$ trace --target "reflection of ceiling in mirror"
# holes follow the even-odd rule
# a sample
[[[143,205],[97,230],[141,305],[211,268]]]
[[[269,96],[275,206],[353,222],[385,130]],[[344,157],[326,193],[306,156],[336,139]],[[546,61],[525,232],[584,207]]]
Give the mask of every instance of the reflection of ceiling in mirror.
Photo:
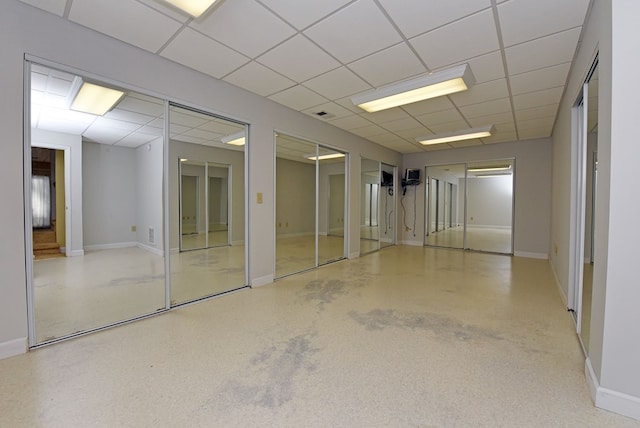
[[[32,63],[31,78],[31,122],[33,128],[82,136],[84,141],[133,148],[138,147],[164,136],[164,106],[162,100],[128,90],[121,101],[110,111],[101,116],[69,110],[69,100],[75,75]],[[172,139],[198,144],[213,146],[240,151],[245,149],[241,146],[230,146],[221,142],[221,138],[234,133],[244,132],[244,125],[177,107],[172,107],[171,112],[170,134]]]
[[[316,156],[316,146],[318,146],[318,152],[319,156],[332,154],[345,153],[336,150],[327,148],[305,140],[289,135],[278,133],[276,136],[276,157],[299,162],[311,164],[315,164],[315,160],[309,158]],[[333,163],[344,163],[344,157],[339,157],[330,159],[322,159],[318,162],[322,164]]]

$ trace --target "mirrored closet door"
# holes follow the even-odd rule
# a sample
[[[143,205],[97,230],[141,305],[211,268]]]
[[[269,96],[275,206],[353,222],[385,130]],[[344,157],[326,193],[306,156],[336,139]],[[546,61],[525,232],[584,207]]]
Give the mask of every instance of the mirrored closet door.
[[[246,132],[243,124],[183,106],[171,105],[169,111],[169,194],[171,262],[171,306],[179,305],[246,286],[245,267],[245,154]]]
[[[346,253],[345,236],[346,200],[346,154],[293,136],[277,133],[275,138],[276,146],[276,277],[281,277],[306,270],[344,258]]]
[[[31,282],[29,289],[30,329],[29,344],[35,346],[139,317],[165,309],[165,272],[163,220],[164,105],[162,100],[75,73],[30,63],[30,140],[25,148],[25,169],[32,177],[25,184],[25,193],[32,196],[26,200],[27,246],[33,253],[27,255],[28,274]],[[86,89],[92,86],[101,88],[111,95],[111,103],[98,110],[88,107],[96,98],[85,99]]]
[[[360,254],[366,254],[396,244],[396,210],[397,168],[372,159],[361,158],[360,216]]]

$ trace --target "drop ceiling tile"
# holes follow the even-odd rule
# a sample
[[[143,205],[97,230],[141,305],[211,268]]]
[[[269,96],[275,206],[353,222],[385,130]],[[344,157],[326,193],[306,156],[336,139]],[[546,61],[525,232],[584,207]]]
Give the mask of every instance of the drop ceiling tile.
[[[264,65],[297,82],[302,82],[331,70],[340,66],[340,63],[327,54],[302,35],[297,35],[259,58],[257,61]]]
[[[385,124],[380,125],[387,130],[393,132],[405,130],[409,129],[413,129],[423,126],[420,122],[413,118],[409,117],[402,119],[398,120],[384,123]]]
[[[68,80],[61,79],[51,76],[48,80],[46,89],[50,94],[63,96],[66,97],[68,96],[70,91],[72,82]]]
[[[508,98],[501,98],[503,99],[494,100],[466,106],[460,107],[460,110],[466,119],[470,119],[471,118],[490,115],[490,114],[503,113],[511,111],[511,104]]]
[[[44,106],[40,108],[40,113],[38,121],[38,128],[43,129],[77,135],[81,135],[90,125],[96,118],[96,116],[84,113],[63,109],[52,108]]]
[[[375,87],[406,79],[426,72],[426,69],[410,48],[404,42],[373,54],[349,64],[349,68],[355,72],[366,81]],[[393,67],[388,66],[393,63]]]
[[[355,74],[345,67],[340,67],[305,82],[304,86],[332,100],[351,96],[356,93],[371,89],[371,86],[361,79]]]
[[[407,113],[401,109],[397,108],[393,108],[371,113],[367,112],[362,113],[362,109],[360,114],[365,118],[375,123],[382,124],[387,122],[396,121],[401,119],[410,118],[411,116]]]
[[[201,117],[180,112],[176,111],[171,111],[170,114],[171,131],[176,133],[175,125],[180,125],[189,128],[195,128],[203,125],[207,123],[207,120]]]
[[[406,105],[401,107],[406,112],[413,116],[447,110],[455,108],[451,102],[448,97],[439,97],[419,102]]]
[[[74,0],[69,15],[69,20],[85,26],[151,52],[157,52],[181,27],[180,22],[170,18],[134,0],[119,0],[117,8],[111,2],[100,0]],[[139,23],[144,23],[143,27]]]
[[[364,113],[363,112],[363,110],[353,104],[349,96],[335,100],[334,102],[347,109],[353,113],[358,114]]]
[[[504,43],[506,47],[582,25],[590,2],[589,0],[538,0],[534,1],[524,0],[512,0],[498,6],[498,13]]]
[[[248,58],[209,38],[189,28],[185,28],[168,45],[161,53],[162,56],[187,66],[216,78],[220,78],[248,62]],[[202,52],[208,53],[204,56]]]
[[[98,125],[92,125],[83,133],[83,137],[88,139],[94,142],[102,144],[113,144],[130,134],[130,131],[129,131],[107,127],[103,127]]]
[[[387,133],[371,136],[367,138],[370,141],[372,141],[379,144],[382,144],[394,142],[403,141],[401,138],[396,135],[392,134],[394,133],[387,132]]]
[[[433,125],[458,121],[463,121],[463,118],[460,114],[455,108],[446,110],[420,115],[414,117],[426,126],[430,127]]]
[[[113,112],[124,110],[131,112],[141,113],[146,115],[156,117],[164,115],[164,110],[163,105],[147,101],[142,100],[138,98],[130,96],[125,96],[117,105]]]
[[[361,128],[372,125],[372,123],[364,118],[357,115],[353,115],[348,117],[337,119],[332,121],[331,124],[346,130],[349,130]]]
[[[513,132],[497,133],[487,138],[483,138],[483,144],[491,144],[509,142],[516,141],[518,140],[516,132],[512,131]]]
[[[542,129],[530,129],[532,130],[528,130],[522,131],[518,133],[521,140],[541,138],[547,138],[551,136],[551,129],[546,130]]]
[[[269,99],[298,111],[304,110],[316,106],[326,103],[327,99],[315,93],[308,89],[298,85],[275,94],[268,97]]]
[[[217,140],[219,139],[219,135],[202,129],[197,128],[193,128],[181,134],[184,135],[199,138],[203,140],[212,141]]]
[[[499,46],[495,24],[491,10],[487,10],[468,17],[417,37],[411,39],[410,42],[430,69],[442,67],[474,57],[498,50]]]
[[[202,21],[194,20],[189,25],[193,28],[238,51],[249,57],[254,58],[295,34],[295,29],[290,26],[261,5],[252,0],[234,0],[224,2],[212,13],[207,15]]]
[[[349,132],[360,136],[364,138],[367,138],[371,136],[383,134],[387,132],[385,129],[377,125],[369,125],[361,128],[351,129]]]
[[[347,109],[335,103],[331,102],[316,106],[310,109],[304,110],[303,112],[313,117],[323,121],[329,121],[339,118],[351,116],[353,113]],[[316,115],[319,112],[326,112],[327,114],[325,117]]]
[[[437,2],[420,0],[407,0],[403,1],[393,0],[380,0],[380,2],[392,19],[408,39],[422,33],[426,32],[459,19],[465,16],[470,15],[483,9],[491,7],[490,0],[477,0],[473,1],[465,0],[447,0],[446,4]]]
[[[508,70],[510,76],[522,73],[569,62],[572,60],[576,47],[580,33],[580,28],[576,28],[510,47],[505,49],[505,53]]]
[[[449,95],[454,104],[458,107],[501,98],[508,97],[509,95],[506,79],[498,79],[493,81],[473,85],[469,90]]]
[[[515,133],[516,129],[514,122],[512,120],[512,122],[500,124],[495,125],[494,130],[492,134],[494,135],[498,134],[511,133]]]
[[[377,6],[373,0],[359,0],[307,29],[303,33],[345,64],[401,42],[402,38]]]
[[[524,120],[537,119],[549,117],[555,117],[557,113],[558,109],[558,104],[552,104],[526,109],[516,110],[515,115],[517,120]]]
[[[136,132],[131,134],[130,134],[125,137],[117,142],[117,146],[131,147],[134,148],[138,147],[143,144],[151,142],[158,138],[158,137],[154,135]]]
[[[149,115],[147,115],[117,108],[107,113],[103,117],[116,120],[125,121],[141,125],[147,124],[152,121],[156,117]]]
[[[453,149],[453,147],[448,144],[435,144],[431,145],[426,145],[422,146],[424,151],[430,152],[431,151],[439,151]]]
[[[519,110],[559,103],[559,102],[564,90],[563,86],[559,87],[513,96],[514,109]]]
[[[416,139],[428,135],[433,135],[433,133],[424,126],[421,126],[416,128],[403,130],[395,132],[395,133],[406,140],[410,140],[411,143],[416,142]]]
[[[295,85],[295,82],[254,61],[253,61],[226,76],[224,80],[230,83],[265,97]]]
[[[499,113],[471,118],[467,119],[472,127],[477,127],[491,124],[495,125],[507,123],[513,123],[514,118],[512,112],[508,110],[508,112]]]
[[[44,74],[32,71],[30,80],[31,90],[44,91],[46,90],[48,75]]]
[[[67,0],[50,0],[46,1],[38,0],[20,0],[24,3],[28,4],[59,16],[63,16]]]
[[[259,0],[266,6],[272,10],[295,27],[300,30],[305,28],[328,15],[351,1],[352,0],[333,0],[311,1],[272,0]]]
[[[510,77],[511,90],[513,95],[516,95],[565,85],[571,63],[566,63],[541,69],[525,73],[514,75]]]
[[[539,130],[550,131],[555,121],[555,116],[550,117],[537,119],[525,120],[518,120],[517,123],[519,133],[526,131]]]
[[[468,124],[463,120],[458,120],[458,121],[435,124],[428,127],[435,133],[438,134],[457,131],[469,128]]]
[[[419,153],[423,151],[423,149],[414,144],[405,141],[399,140],[387,144],[384,146],[399,152],[403,154],[415,153]]]
[[[137,0],[140,2],[180,22],[184,23],[192,18],[189,14],[174,6],[165,1],[151,0]]]
[[[118,120],[110,118],[103,117],[99,117],[94,121],[92,126],[97,126],[106,128],[107,127],[131,132],[136,130],[140,128],[141,125],[130,122]]]
[[[146,125],[139,129],[138,133],[139,132],[147,134],[155,135],[161,138],[164,134],[163,128],[159,128],[148,125]]]

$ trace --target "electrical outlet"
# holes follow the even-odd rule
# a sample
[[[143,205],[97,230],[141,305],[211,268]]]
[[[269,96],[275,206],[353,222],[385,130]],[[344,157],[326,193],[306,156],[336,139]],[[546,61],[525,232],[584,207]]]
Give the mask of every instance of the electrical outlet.
[[[262,204],[263,202],[263,193],[261,192],[259,192],[256,194],[257,204]]]
[[[131,225],[131,232],[136,232],[137,228],[134,224],[132,227]]]

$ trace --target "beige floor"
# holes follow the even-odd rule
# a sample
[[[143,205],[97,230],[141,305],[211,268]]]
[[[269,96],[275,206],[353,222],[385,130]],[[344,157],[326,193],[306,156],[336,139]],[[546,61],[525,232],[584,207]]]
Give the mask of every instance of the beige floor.
[[[290,237],[277,237],[276,244],[276,277],[281,277],[313,268],[315,267],[315,236],[312,234],[307,235]],[[344,237],[339,235],[326,235],[318,237],[318,264],[321,265],[344,258],[345,254],[344,245]]]
[[[162,315],[47,347],[0,362],[0,426],[14,427],[426,427],[639,427],[640,423],[593,407],[584,376],[584,360],[570,316],[562,303],[547,261],[443,249],[397,246],[353,260],[335,263],[255,289],[246,290],[178,309]]]
[[[478,228],[471,226],[467,226],[467,248],[475,250],[508,254],[512,253],[511,234],[511,229]],[[432,233],[426,238],[425,245],[453,248],[463,248],[463,243],[464,230],[462,226],[459,226]]]
[[[208,247],[228,245],[229,235],[227,230],[217,230],[206,233],[198,233],[184,234],[182,237],[182,249],[184,250],[205,248],[208,243]],[[205,239],[208,234],[208,241]]]

